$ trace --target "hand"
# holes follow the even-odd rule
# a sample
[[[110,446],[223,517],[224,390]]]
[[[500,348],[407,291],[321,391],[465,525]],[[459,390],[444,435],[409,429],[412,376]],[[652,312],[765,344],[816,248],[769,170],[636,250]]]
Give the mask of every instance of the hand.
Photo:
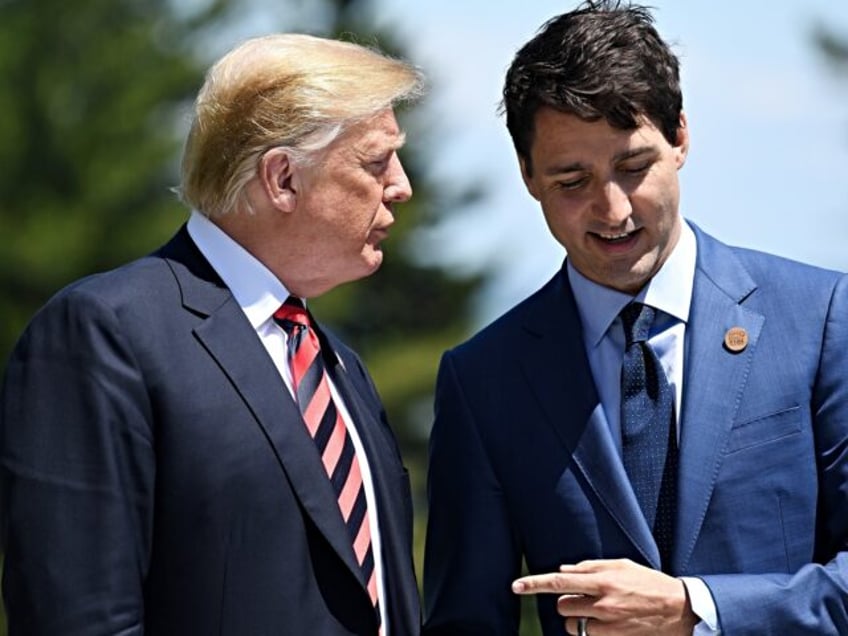
[[[513,592],[521,595],[548,593],[561,595],[557,602],[557,610],[565,619],[565,629],[570,634],[578,634],[578,617],[588,617],[587,632],[589,636],[624,635],[628,636],[665,634],[691,636],[698,619],[692,611],[684,584],[680,580],[625,559],[613,560],[591,560],[572,565],[562,565],[559,572],[522,577],[513,583]]]

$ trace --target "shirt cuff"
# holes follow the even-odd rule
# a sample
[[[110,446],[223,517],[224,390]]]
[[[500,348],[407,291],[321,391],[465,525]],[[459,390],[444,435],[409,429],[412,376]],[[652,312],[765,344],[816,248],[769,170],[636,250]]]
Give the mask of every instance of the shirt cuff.
[[[686,588],[692,609],[695,614],[700,620],[693,632],[693,636],[715,636],[721,634],[718,624],[717,610],[711,592],[702,579],[694,577],[679,577]]]

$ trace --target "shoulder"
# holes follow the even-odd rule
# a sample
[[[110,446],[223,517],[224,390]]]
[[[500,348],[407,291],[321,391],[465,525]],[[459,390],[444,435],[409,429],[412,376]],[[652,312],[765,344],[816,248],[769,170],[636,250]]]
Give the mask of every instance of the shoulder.
[[[17,349],[53,350],[58,354],[75,348],[84,348],[86,343],[99,342],[102,346],[118,344],[114,341],[120,332],[131,332],[136,324],[140,330],[162,320],[166,312],[162,310],[168,303],[179,303],[180,295],[171,269],[162,257],[149,255],[109,271],[97,273],[75,281],[57,292],[35,313],[20,338]]]
[[[696,228],[699,254],[699,270],[709,276],[728,266],[728,261],[736,263],[750,276],[756,287],[756,294],[761,296],[778,295],[785,298],[814,298],[829,297],[846,275],[841,272],[805,263],[778,255],[744,247],[728,245]]]
[[[197,281],[209,282],[219,287],[223,285],[208,263],[191,240],[184,224],[168,242],[153,252],[110,270],[92,274],[68,285],[55,294],[42,309],[52,309],[58,306],[84,307],[111,310],[126,318],[147,312],[151,314],[161,311],[162,307],[172,301],[179,302],[186,284],[190,285]]]
[[[837,271],[802,262],[782,256],[742,247],[730,247],[758,281],[775,281],[783,284],[792,281],[835,284],[843,274]]]
[[[561,271],[558,271],[546,284],[518,303],[467,339],[448,351],[446,356],[464,359],[472,359],[479,357],[491,358],[492,353],[496,351],[509,351],[511,343],[515,343],[521,334],[535,331],[540,322],[549,322],[556,313],[555,309],[562,307],[570,294]]]
[[[93,274],[70,284],[55,294],[40,311],[38,315],[55,310],[60,307],[86,312],[112,311],[119,317],[131,316],[150,309],[152,305],[161,306],[163,300],[176,285],[172,271],[163,258],[151,255],[129,263],[113,270]]]

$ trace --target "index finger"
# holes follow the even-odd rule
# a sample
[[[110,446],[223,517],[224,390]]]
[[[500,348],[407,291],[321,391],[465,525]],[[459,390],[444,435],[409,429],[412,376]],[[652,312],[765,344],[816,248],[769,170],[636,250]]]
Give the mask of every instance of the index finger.
[[[586,591],[579,589],[577,582],[577,577],[573,574],[557,572],[525,576],[515,580],[512,584],[512,591],[517,594],[526,595],[549,593],[563,595],[583,596]]]

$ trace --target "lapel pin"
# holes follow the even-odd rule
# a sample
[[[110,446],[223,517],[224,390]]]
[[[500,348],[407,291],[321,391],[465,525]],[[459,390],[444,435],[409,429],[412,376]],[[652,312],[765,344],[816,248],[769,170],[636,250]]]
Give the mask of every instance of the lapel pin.
[[[724,337],[724,343],[726,348],[733,353],[740,353],[748,346],[748,335],[745,329],[741,327],[733,327],[728,329]]]

